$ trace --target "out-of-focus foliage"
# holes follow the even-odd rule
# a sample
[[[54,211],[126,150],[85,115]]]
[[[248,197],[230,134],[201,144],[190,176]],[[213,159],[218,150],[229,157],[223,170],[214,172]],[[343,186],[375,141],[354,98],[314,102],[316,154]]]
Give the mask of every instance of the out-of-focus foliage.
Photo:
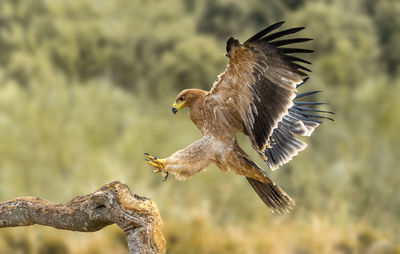
[[[342,0],[264,1],[216,0],[212,1],[176,0],[99,1],[89,0],[1,0],[0,5],[0,201],[24,195],[34,195],[54,201],[65,201],[76,195],[91,192],[106,182],[120,180],[130,185],[135,193],[153,198],[160,208],[164,221],[164,230],[170,253],[399,253],[400,201],[398,190],[400,183],[399,159],[400,155],[400,50],[400,3],[395,0]],[[323,124],[308,141],[309,147],[289,163],[270,175],[297,201],[297,207],[287,216],[271,215],[243,177],[220,172],[215,167],[184,182],[178,182],[172,178],[163,183],[160,176],[153,175],[143,159],[143,153],[148,152],[164,157],[196,140],[200,134],[182,111],[174,117],[169,108],[179,90],[192,87],[208,89],[226,64],[225,41],[231,35],[243,41],[262,28],[281,20],[287,20],[286,27],[307,26],[301,34],[315,39],[306,46],[314,49],[311,79],[300,91],[325,90],[312,99],[330,102],[324,107],[336,112],[335,121]],[[0,253],[126,253],[123,234],[113,227],[92,235],[78,234],[34,227],[30,229],[0,230]],[[256,160],[257,156],[243,136],[238,136],[241,144]]]

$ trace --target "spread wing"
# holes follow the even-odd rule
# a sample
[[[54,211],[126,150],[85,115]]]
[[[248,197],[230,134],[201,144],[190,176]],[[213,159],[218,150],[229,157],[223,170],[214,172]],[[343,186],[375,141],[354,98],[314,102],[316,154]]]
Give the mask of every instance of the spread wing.
[[[293,100],[296,96],[295,92],[298,85],[302,83],[308,69],[297,62],[309,64],[309,62],[291,55],[291,53],[309,53],[313,50],[294,48],[287,48],[282,46],[294,43],[306,42],[312,39],[306,38],[280,39],[286,35],[295,33],[305,28],[300,27],[284,30],[271,34],[272,31],[280,27],[285,22],[279,22],[257,33],[242,44],[237,40],[231,37],[227,42],[227,54],[229,61],[226,71],[220,75],[210,92],[212,100],[211,104],[216,118],[226,126],[235,125],[241,125],[243,131],[249,138],[255,150],[266,160],[274,153],[278,152],[285,153],[284,158],[280,158],[280,162],[290,159],[298,150],[305,149],[301,142],[289,153],[284,149],[277,149],[278,145],[287,145],[285,140],[278,140],[286,137],[284,131],[291,131],[284,128],[278,128],[280,122],[284,126],[283,122],[291,121],[295,124],[299,124],[296,117],[292,120],[294,114],[288,109],[293,109]],[[280,165],[278,161],[269,165],[275,166]],[[270,150],[274,144],[276,149]],[[288,146],[293,146],[289,141]]]
[[[297,58],[287,55],[287,53],[305,53],[312,52],[311,50],[282,48],[279,47],[286,44],[310,40],[306,38],[287,40],[271,41],[285,35],[297,32],[303,29],[302,27],[290,29],[268,35],[272,31],[281,26],[284,22],[279,22],[267,28],[248,39],[244,44],[240,44],[238,40],[230,38],[227,43],[227,54],[229,61],[226,71],[220,75],[220,79],[216,82],[210,92],[216,103],[216,114],[227,124],[235,124],[234,120],[239,119],[243,126],[244,131],[249,137],[255,149],[262,153],[268,146],[271,134],[288,110],[293,105],[292,101],[295,97],[296,84],[301,83],[306,74],[301,70],[306,69],[295,63]]]

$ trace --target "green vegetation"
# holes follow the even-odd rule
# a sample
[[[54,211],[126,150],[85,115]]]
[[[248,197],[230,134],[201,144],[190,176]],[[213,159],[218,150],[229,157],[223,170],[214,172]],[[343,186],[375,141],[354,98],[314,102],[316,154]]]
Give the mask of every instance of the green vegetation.
[[[24,195],[32,195],[55,201],[65,201],[76,195],[87,193],[110,181],[120,180],[128,184],[135,193],[154,199],[160,208],[164,221],[164,230],[170,253],[400,253],[400,197],[399,193],[400,119],[400,2],[396,0],[380,0],[330,1],[304,0],[300,1],[180,0],[95,1],[91,0],[58,1],[50,0],[1,0],[0,5],[0,201]],[[196,140],[201,135],[183,112],[173,116],[170,107],[178,90],[190,87],[210,88],[217,75],[224,70],[227,60],[224,53],[226,39],[231,35],[243,41],[249,36],[272,23],[287,19],[286,27],[306,26],[303,35],[315,38],[308,46],[314,50],[311,79],[301,90],[324,90],[313,99],[331,103],[325,107],[336,112],[335,122],[326,122],[307,140],[309,147],[288,164],[270,175],[297,201],[297,207],[287,216],[272,215],[253,191],[244,178],[221,172],[214,167],[184,182],[179,182],[172,178],[162,183],[161,176],[150,174],[152,168],[145,163],[143,153],[148,152],[164,157]],[[115,227],[93,234],[61,232],[41,227],[0,230],[0,253],[127,253],[120,233]],[[241,143],[254,159],[258,158],[244,137],[240,136]]]

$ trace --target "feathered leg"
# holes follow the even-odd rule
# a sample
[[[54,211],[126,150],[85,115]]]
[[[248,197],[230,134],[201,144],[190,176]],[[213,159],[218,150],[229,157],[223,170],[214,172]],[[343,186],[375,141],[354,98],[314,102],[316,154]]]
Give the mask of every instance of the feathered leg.
[[[148,163],[157,169],[152,172],[157,173],[161,172],[165,178],[170,173],[174,174],[178,180],[182,180],[187,178],[199,172],[204,169],[211,164],[212,160],[213,154],[209,152],[210,144],[209,137],[204,137],[185,148],[176,152],[170,156],[164,159],[159,159],[150,155],[146,153],[146,158],[149,160]]]

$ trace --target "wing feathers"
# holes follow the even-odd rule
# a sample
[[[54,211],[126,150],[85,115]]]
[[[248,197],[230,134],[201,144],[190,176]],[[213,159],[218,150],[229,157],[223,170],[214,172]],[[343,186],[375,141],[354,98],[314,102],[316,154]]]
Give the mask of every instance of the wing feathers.
[[[314,102],[294,102],[295,105],[323,105],[328,103]]]
[[[301,65],[295,63],[291,63],[291,66],[295,67],[295,68],[304,70],[308,72],[311,72],[311,70]],[[303,74],[304,77],[306,74]]]
[[[278,28],[283,24],[286,22],[284,21],[280,21],[282,22],[278,22],[272,25],[257,33],[248,39],[245,43],[245,44],[249,42],[255,41],[261,38],[265,35]]]
[[[262,40],[266,42],[268,42],[281,37],[287,35],[295,33],[300,31],[304,29],[306,27],[295,27],[297,28],[293,28],[285,30],[266,36],[261,39]]]
[[[312,91],[310,92],[303,93],[301,94],[297,94],[295,98],[296,99],[306,96],[322,92],[323,91]]]
[[[290,44],[305,42],[312,40],[314,39],[308,38],[297,38],[295,39],[290,39],[275,41],[271,42],[270,44],[275,46],[277,47]]]
[[[278,168],[279,166],[284,164],[291,160],[299,152],[305,149],[307,145],[303,142],[294,137],[289,131],[286,126],[280,125],[276,131],[272,135],[275,141],[271,148],[265,150],[265,155],[268,159],[266,162],[271,169],[274,170]]]
[[[309,80],[309,77],[305,77],[307,78],[304,78],[302,82],[296,85],[296,89],[297,88],[304,84],[305,83]]]
[[[297,27],[275,32],[284,22],[278,22],[268,27],[251,37],[243,44],[231,37],[227,43],[227,51],[229,59],[229,63],[226,70],[210,91],[213,102],[209,104],[220,117],[216,120],[224,121],[223,126],[230,126],[234,129],[243,131],[250,139],[254,149],[258,151],[263,158],[268,157],[267,162],[272,169],[285,163],[306,147],[305,143],[295,138],[295,134],[309,136],[322,121],[317,119],[327,119],[332,120],[332,118],[316,114],[325,112],[310,108],[310,106],[324,104],[317,102],[292,102],[296,98],[300,98],[315,94],[320,91],[314,91],[296,95],[295,90],[307,81],[307,73],[312,71],[308,68],[298,63],[312,64],[308,61],[289,54],[296,53],[312,53],[311,49],[285,47],[285,46],[310,41],[310,38],[295,38],[285,39],[284,36],[296,33],[304,29],[304,27]],[[231,101],[230,105],[227,101]]]
[[[295,107],[293,107],[288,111],[292,113],[293,112],[297,114],[301,115],[305,117],[309,117],[320,118],[328,119],[332,121],[334,121],[334,119],[324,116],[322,116],[314,114],[308,113],[302,110],[299,110]]]
[[[307,112],[312,112],[333,114],[333,112],[320,110],[306,107],[298,106],[301,105],[319,105],[325,103],[311,102],[294,102],[293,106],[288,110],[288,114],[284,116],[281,122],[279,122],[278,127],[273,132],[271,136],[274,141],[271,146],[263,152],[267,159],[266,162],[272,170],[276,169],[289,161],[301,151],[306,148],[306,144],[295,137],[294,134],[305,136],[310,136],[314,130],[323,122],[314,118],[333,120],[332,118],[310,113]],[[296,99],[319,93],[321,91],[312,91],[297,95]],[[306,81],[306,79],[302,84]]]
[[[259,114],[255,117],[255,121],[250,132],[255,139],[258,148],[263,150],[264,147],[268,141],[270,133],[265,130],[271,130],[275,128],[276,122],[271,121],[271,119],[278,120],[280,121],[285,113],[275,109],[280,108],[289,108],[292,103],[292,97],[291,99],[292,92],[285,89],[281,89],[267,79],[263,79],[257,82],[255,87],[257,88],[258,94],[261,100],[253,102],[258,109]],[[274,108],[265,103],[267,101],[272,105],[274,105]]]
[[[296,106],[295,108],[300,110],[303,111],[307,111],[318,112],[322,113],[335,114],[334,112],[321,110],[310,108]]]
[[[280,51],[286,54],[295,53],[311,53],[315,51],[309,49],[293,48],[279,48],[279,52]]]
[[[293,110],[290,110],[290,114],[289,115],[297,119],[298,120],[311,122],[315,122],[320,124],[324,122],[321,121],[316,119],[310,118],[307,117],[292,111]]]
[[[285,59],[288,61],[293,62],[291,63],[296,62],[300,62],[308,64],[311,64],[311,62],[305,60],[300,58],[288,55],[284,57],[286,58]]]

